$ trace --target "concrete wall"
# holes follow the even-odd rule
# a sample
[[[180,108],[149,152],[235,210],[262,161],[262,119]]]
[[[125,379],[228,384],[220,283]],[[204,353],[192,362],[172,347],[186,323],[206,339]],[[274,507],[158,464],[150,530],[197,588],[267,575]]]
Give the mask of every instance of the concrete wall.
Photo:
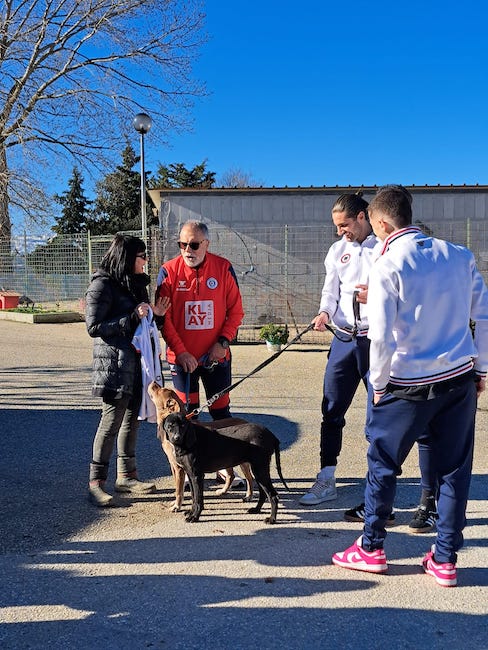
[[[307,323],[314,316],[318,307],[324,276],[323,260],[329,247],[337,238],[331,219],[332,206],[340,194],[361,189],[367,202],[374,196],[377,188],[257,188],[245,190],[220,189],[212,190],[150,190],[151,198],[159,210],[161,230],[161,252],[163,261],[178,254],[176,243],[181,225],[189,219],[201,220],[209,225],[212,251],[231,260],[238,276],[245,305],[245,325],[257,325],[270,321]],[[434,235],[470,247],[475,254],[481,272],[488,277],[488,188],[408,188],[413,193],[414,221],[426,226]]]
[[[167,190],[153,190],[149,192],[160,213],[161,225],[173,227],[189,219],[200,219],[221,224],[234,229],[247,229],[257,226],[300,225],[324,224],[329,221],[332,206],[338,196],[345,192],[354,192],[361,188],[365,200],[370,201],[377,188],[338,187],[334,188],[262,188],[197,190],[189,189]],[[424,222],[483,220],[488,218],[488,186],[450,186],[446,187],[408,187],[413,196],[414,219]]]

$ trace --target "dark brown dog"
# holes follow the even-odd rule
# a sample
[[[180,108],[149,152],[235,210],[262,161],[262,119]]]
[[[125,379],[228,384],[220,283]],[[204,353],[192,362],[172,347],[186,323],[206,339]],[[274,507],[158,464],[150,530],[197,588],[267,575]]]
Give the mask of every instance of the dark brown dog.
[[[217,471],[220,467],[233,466],[246,462],[250,463],[251,469],[259,488],[259,498],[256,506],[247,511],[252,514],[259,513],[267,497],[271,506],[271,515],[265,519],[266,523],[275,524],[277,515],[278,497],[270,477],[270,466],[271,458],[274,452],[279,476],[286,488],[288,489],[281,472],[279,441],[271,431],[262,425],[246,422],[212,430],[188,420],[180,413],[172,413],[164,419],[163,428],[167,438],[173,445],[177,462],[185,471],[189,478],[193,501],[192,508],[185,517],[188,522],[197,522],[204,507],[203,485],[204,473]]]
[[[175,485],[175,499],[170,508],[174,513],[181,510],[184,494],[184,487],[185,471],[176,461],[174,448],[165,435],[162,429],[164,421],[169,414],[174,413],[186,414],[185,406],[172,389],[159,386],[155,381],[148,386],[148,392],[156,407],[157,414],[158,436],[169,462]],[[242,501],[251,502],[253,494],[253,478],[248,463],[242,463],[241,468],[246,480],[246,494]],[[227,418],[227,419],[210,422],[206,422],[203,426],[213,429],[246,422],[245,420],[238,418]],[[217,496],[224,494],[229,490],[235,476],[232,466],[226,469],[226,480],[222,488],[216,491]]]

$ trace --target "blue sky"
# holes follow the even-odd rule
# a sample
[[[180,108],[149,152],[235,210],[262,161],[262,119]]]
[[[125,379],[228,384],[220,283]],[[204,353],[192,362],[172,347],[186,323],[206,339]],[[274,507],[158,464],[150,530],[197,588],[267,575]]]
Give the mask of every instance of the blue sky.
[[[488,40],[487,31],[488,5],[483,1],[380,2],[355,0],[346,3],[315,0],[300,3],[287,0],[209,0],[205,5],[209,40],[195,66],[195,75],[207,84],[208,96],[196,102],[192,133],[169,136],[169,147],[156,147],[148,134],[146,141],[146,169],[155,171],[158,163],[183,162],[188,168],[208,158],[208,168],[219,175],[232,168],[240,168],[266,186],[323,186],[397,183],[409,184],[488,184]]]

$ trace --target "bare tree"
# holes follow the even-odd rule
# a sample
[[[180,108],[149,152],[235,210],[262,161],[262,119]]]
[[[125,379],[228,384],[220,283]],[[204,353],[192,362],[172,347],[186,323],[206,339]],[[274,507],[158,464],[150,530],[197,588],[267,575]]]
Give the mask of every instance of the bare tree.
[[[9,209],[20,210],[29,218],[35,218],[47,207],[48,197],[46,186],[58,169],[65,175],[76,164],[93,178],[127,142],[135,112],[148,112],[154,120],[152,136],[164,141],[169,131],[186,128],[193,99],[204,92],[203,87],[192,79],[191,65],[204,39],[202,32],[203,16],[197,4],[183,0],[2,0],[0,15],[0,240],[10,239],[11,227]]]
[[[255,179],[250,173],[246,172],[239,168],[232,168],[223,173],[217,184],[218,186],[232,188],[261,187],[263,186],[263,182]]]

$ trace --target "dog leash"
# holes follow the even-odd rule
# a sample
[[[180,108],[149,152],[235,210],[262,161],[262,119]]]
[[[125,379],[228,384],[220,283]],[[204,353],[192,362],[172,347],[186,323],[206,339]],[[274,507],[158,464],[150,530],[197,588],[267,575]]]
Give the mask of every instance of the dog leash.
[[[360,304],[358,298],[359,289],[355,289],[353,293],[352,302],[354,321],[354,325],[351,331],[344,329],[334,327],[328,324],[325,324],[325,328],[335,337],[342,342],[350,342],[358,337],[359,328],[358,321],[360,321]],[[349,337],[345,339],[342,335],[340,337],[337,333],[338,328],[340,332],[346,332]]]
[[[307,327],[281,349],[263,362],[241,379],[220,391],[207,400],[201,407],[195,409],[186,415],[187,420],[197,416],[204,409],[211,406],[215,402],[223,396],[235,388],[248,378],[262,369],[273,361],[289,347],[300,339],[307,332],[314,328],[314,323],[310,323]]]
[[[207,353],[201,357],[198,361],[199,365],[202,364],[203,368],[211,372],[218,364],[218,359],[211,362],[209,360],[209,354]],[[187,410],[190,403],[190,392],[191,372],[188,371],[186,374],[185,385],[185,397],[186,401],[185,404]]]

